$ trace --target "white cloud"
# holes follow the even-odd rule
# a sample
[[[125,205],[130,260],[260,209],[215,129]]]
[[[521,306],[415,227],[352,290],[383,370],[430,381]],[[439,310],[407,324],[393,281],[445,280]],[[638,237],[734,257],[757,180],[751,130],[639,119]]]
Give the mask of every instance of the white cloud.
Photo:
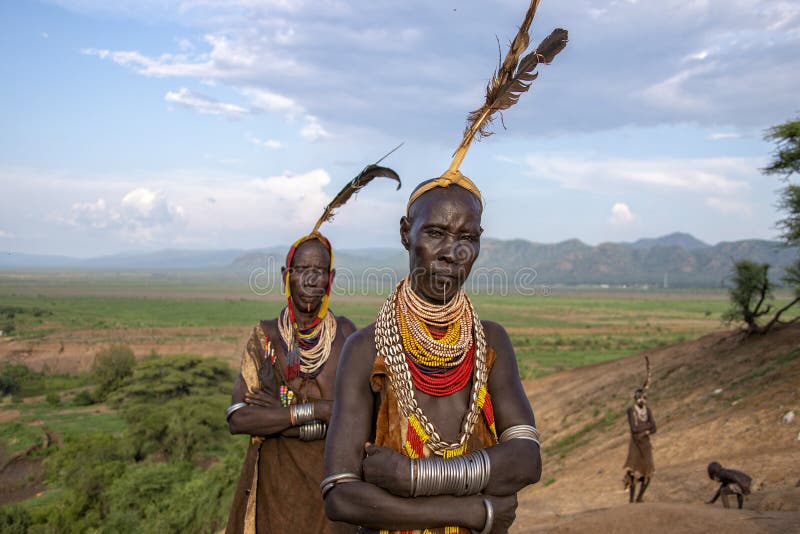
[[[9,239],[16,237],[15,236],[13,233],[5,231],[1,229],[0,230],[0,238],[4,238]]]
[[[627,203],[620,202],[616,202],[611,209],[611,215],[609,219],[609,223],[616,225],[628,225],[635,221],[635,217]]]
[[[303,113],[304,109],[300,106],[291,98],[263,89],[250,87],[243,90],[243,94],[249,96],[251,100],[251,106],[255,109],[268,112],[275,112],[283,114],[290,118]]]
[[[728,132],[721,132],[719,133],[712,133],[707,137],[711,140],[715,140],[734,139],[741,138],[741,134]]]
[[[751,216],[753,211],[751,206],[745,202],[740,201],[728,198],[714,197],[706,198],[705,205],[721,213],[729,215],[740,215]]]
[[[744,178],[758,173],[758,166],[752,161],[741,158],[669,159],[638,160],[618,158],[594,158],[584,155],[551,155],[537,154],[527,156],[526,162],[532,176],[554,181],[569,189],[604,190],[611,184],[630,184],[649,189],[667,189],[691,191],[703,191],[715,194],[733,194],[745,191],[749,187]]]
[[[684,58],[686,62],[692,60],[697,61],[702,61],[706,59],[710,56],[711,52],[708,50],[701,50],[701,51],[689,54]]]
[[[260,38],[256,30],[228,33],[208,33],[203,39],[209,47],[208,51],[184,50],[180,54],[164,53],[157,56],[149,56],[135,50],[114,51],[109,49],[87,48],[82,50],[83,54],[96,56],[102,59],[111,61],[145,76],[154,77],[190,77],[228,82],[236,86],[242,86],[246,80],[276,76],[296,76],[308,74],[308,68],[301,66],[295,61],[284,54],[279,54],[266,42]]]
[[[330,135],[320,123],[316,116],[306,115],[306,124],[302,129],[300,133],[306,139],[313,142],[330,137]]]
[[[285,145],[279,141],[271,139],[265,140],[261,140],[255,137],[251,136],[249,139],[250,142],[258,146],[260,146],[268,150],[279,150],[285,148]]]
[[[102,232],[110,232],[130,243],[146,244],[152,242],[158,238],[177,222],[181,221],[185,213],[183,208],[168,201],[163,192],[140,187],[131,190],[123,195],[119,204],[111,205],[102,197],[93,202],[74,202],[66,214],[55,214],[51,219],[64,225],[86,228]],[[64,187],[64,183],[55,187]]]
[[[166,223],[183,216],[184,212],[182,207],[169,202],[163,192],[140,187],[129,192],[122,198],[121,205],[126,214],[131,219],[152,224],[159,224]]]
[[[177,92],[169,92],[164,96],[167,102],[174,103],[188,108],[202,114],[221,115],[234,119],[240,119],[249,114],[250,111],[240,106],[232,104],[219,102],[209,97],[192,92],[186,88],[182,88]]]
[[[63,220],[66,223],[78,226],[84,226],[96,229],[103,229],[115,226],[119,224],[121,218],[119,213],[115,210],[108,208],[103,198],[98,198],[95,202],[73,203],[69,213]]]
[[[647,103],[658,107],[682,111],[693,111],[708,110],[710,105],[709,100],[687,87],[696,76],[708,72],[708,67],[683,70],[666,79],[653,84],[642,91],[641,95]]]
[[[191,51],[195,49],[195,47],[191,40],[183,38],[184,39],[178,39],[177,42],[178,46],[181,51],[186,52]]]

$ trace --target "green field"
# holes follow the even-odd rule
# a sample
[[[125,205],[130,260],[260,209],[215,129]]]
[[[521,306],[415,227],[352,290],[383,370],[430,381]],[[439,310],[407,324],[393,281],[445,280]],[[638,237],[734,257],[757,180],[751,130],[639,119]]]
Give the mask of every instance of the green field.
[[[249,327],[258,319],[275,317],[284,304],[280,294],[258,296],[249,290],[246,281],[232,277],[217,279],[202,274],[156,273],[107,273],[37,273],[0,275],[0,329],[19,339],[48,338],[67,332],[84,331],[96,333],[165,327],[169,332],[159,332],[160,338],[198,336],[197,329],[217,327]],[[637,290],[582,290],[554,288],[545,296],[499,296],[473,295],[473,301],[481,318],[499,322],[508,330],[517,353],[522,376],[529,377],[615,358],[662,345],[688,340],[722,327],[719,318],[728,304],[723,290],[657,292]],[[332,308],[336,313],[349,316],[360,328],[373,320],[382,301],[381,295],[333,296]],[[245,342],[228,332],[221,340],[235,344]],[[193,327],[191,334],[180,330]]]
[[[284,304],[281,295],[256,296],[240,283],[165,277],[107,275],[94,279],[81,276],[8,275],[0,275],[0,329],[19,339],[54,338],[66,332],[86,331],[94,335],[112,331],[122,336],[136,332],[139,339],[148,334],[141,329],[160,328],[159,339],[198,336],[242,345],[245,339],[234,331],[223,334],[202,333],[218,327],[246,329],[259,319],[274,318]],[[516,350],[523,376],[532,377],[563,369],[608,360],[662,345],[688,340],[722,327],[719,317],[728,305],[726,295],[721,290],[657,292],[631,290],[583,291],[555,288],[548,295],[524,296],[501,296],[473,295],[473,302],[481,318],[501,323],[508,331]],[[350,317],[360,328],[373,320],[382,301],[381,295],[333,295],[332,306],[333,312]]]

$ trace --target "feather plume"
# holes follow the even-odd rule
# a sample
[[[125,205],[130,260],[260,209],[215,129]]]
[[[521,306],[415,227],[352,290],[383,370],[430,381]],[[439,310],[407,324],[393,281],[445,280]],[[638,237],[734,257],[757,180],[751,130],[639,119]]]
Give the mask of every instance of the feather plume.
[[[326,207],[322,215],[315,224],[312,234],[317,233],[321,225],[325,222],[333,220],[334,216],[334,210],[342,206],[355,194],[371,182],[375,177],[383,177],[392,179],[397,181],[397,189],[399,190],[401,186],[401,181],[399,175],[393,170],[387,167],[383,167],[376,164],[369,164],[356,177],[343,187],[343,188]]]
[[[651,380],[651,374],[649,357],[645,355],[646,369],[646,379],[642,387],[642,388],[645,392],[648,390]]]
[[[531,85],[538,75],[535,70],[540,63],[549,64],[566,45],[568,38],[568,31],[561,29],[556,29],[540,43],[536,50],[522,57],[530,42],[529,30],[540,0],[532,0],[522,23],[505,56],[487,86],[485,102],[481,107],[469,113],[463,138],[455,154],[449,170],[457,170],[470,144],[475,137],[481,138],[490,136],[492,132],[490,126],[494,119],[494,115],[508,109],[517,103],[522,93],[527,92]]]

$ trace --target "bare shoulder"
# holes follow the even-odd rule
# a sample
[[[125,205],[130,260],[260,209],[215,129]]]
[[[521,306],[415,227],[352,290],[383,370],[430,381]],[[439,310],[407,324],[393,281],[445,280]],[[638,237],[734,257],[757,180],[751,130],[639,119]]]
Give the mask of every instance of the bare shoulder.
[[[358,330],[357,329],[356,325],[348,318],[344,316],[340,316],[336,315],[337,324],[337,328],[347,337],[348,337]]]
[[[375,324],[373,323],[363,328],[358,330],[347,338],[341,355],[342,365],[355,369],[359,369],[363,368],[368,369],[373,365],[377,352],[375,345]]]
[[[375,323],[373,322],[367,326],[354,332],[348,339],[346,347],[350,351],[356,351],[360,353],[369,350],[373,358],[376,353],[375,342]]]
[[[513,348],[508,334],[504,327],[498,323],[491,321],[482,320],[481,322],[486,336],[487,345],[494,349],[498,356],[502,354],[508,353],[513,356]]]

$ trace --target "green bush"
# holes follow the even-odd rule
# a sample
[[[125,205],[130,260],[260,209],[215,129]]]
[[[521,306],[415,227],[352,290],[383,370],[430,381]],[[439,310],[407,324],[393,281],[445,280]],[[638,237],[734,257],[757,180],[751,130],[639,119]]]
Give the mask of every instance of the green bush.
[[[245,442],[242,436],[232,437],[227,431],[224,415],[234,374],[225,361],[189,356],[146,358],[109,396],[109,405],[118,409],[128,426],[121,436],[92,434],[69,437],[45,461],[54,500],[24,508],[24,512],[6,510],[0,517],[0,532],[57,532],[72,533],[95,532],[215,532],[224,528],[241,465]],[[72,405],[80,405],[93,399],[85,389],[72,396]]]
[[[55,406],[59,406],[61,402],[60,394],[53,392],[46,394],[45,401],[46,401],[48,405],[55,407]]]
[[[113,406],[117,406],[129,426],[130,439],[139,457],[143,458],[158,453],[172,460],[191,460],[201,454],[219,451],[229,439],[223,413],[229,402],[229,393],[234,374],[226,363],[217,359],[182,355],[169,358],[148,358],[138,366],[132,378],[116,391],[109,399]]]
[[[113,482],[123,476],[127,468],[134,460],[133,453],[124,439],[105,434],[91,434],[75,439],[69,439],[46,461],[52,481],[63,487],[65,491],[64,497],[46,521],[57,531],[76,532],[84,532],[98,528],[109,513],[109,500],[107,492]]]
[[[43,375],[31,370],[25,365],[20,363],[6,362],[0,373],[0,392],[4,395],[10,394],[23,396],[33,394],[41,394]]]
[[[86,406],[94,404],[94,400],[91,394],[86,390],[81,390],[74,395],[71,402],[73,406],[77,406],[79,407]]]
[[[134,353],[129,346],[121,344],[113,344],[107,348],[100,351],[96,354],[92,367],[92,373],[97,384],[95,391],[95,398],[102,401],[111,393],[119,388],[127,378],[132,375],[136,365]]]
[[[33,523],[31,516],[27,511],[17,506],[0,507],[0,531],[7,534],[26,534],[29,530]]]

